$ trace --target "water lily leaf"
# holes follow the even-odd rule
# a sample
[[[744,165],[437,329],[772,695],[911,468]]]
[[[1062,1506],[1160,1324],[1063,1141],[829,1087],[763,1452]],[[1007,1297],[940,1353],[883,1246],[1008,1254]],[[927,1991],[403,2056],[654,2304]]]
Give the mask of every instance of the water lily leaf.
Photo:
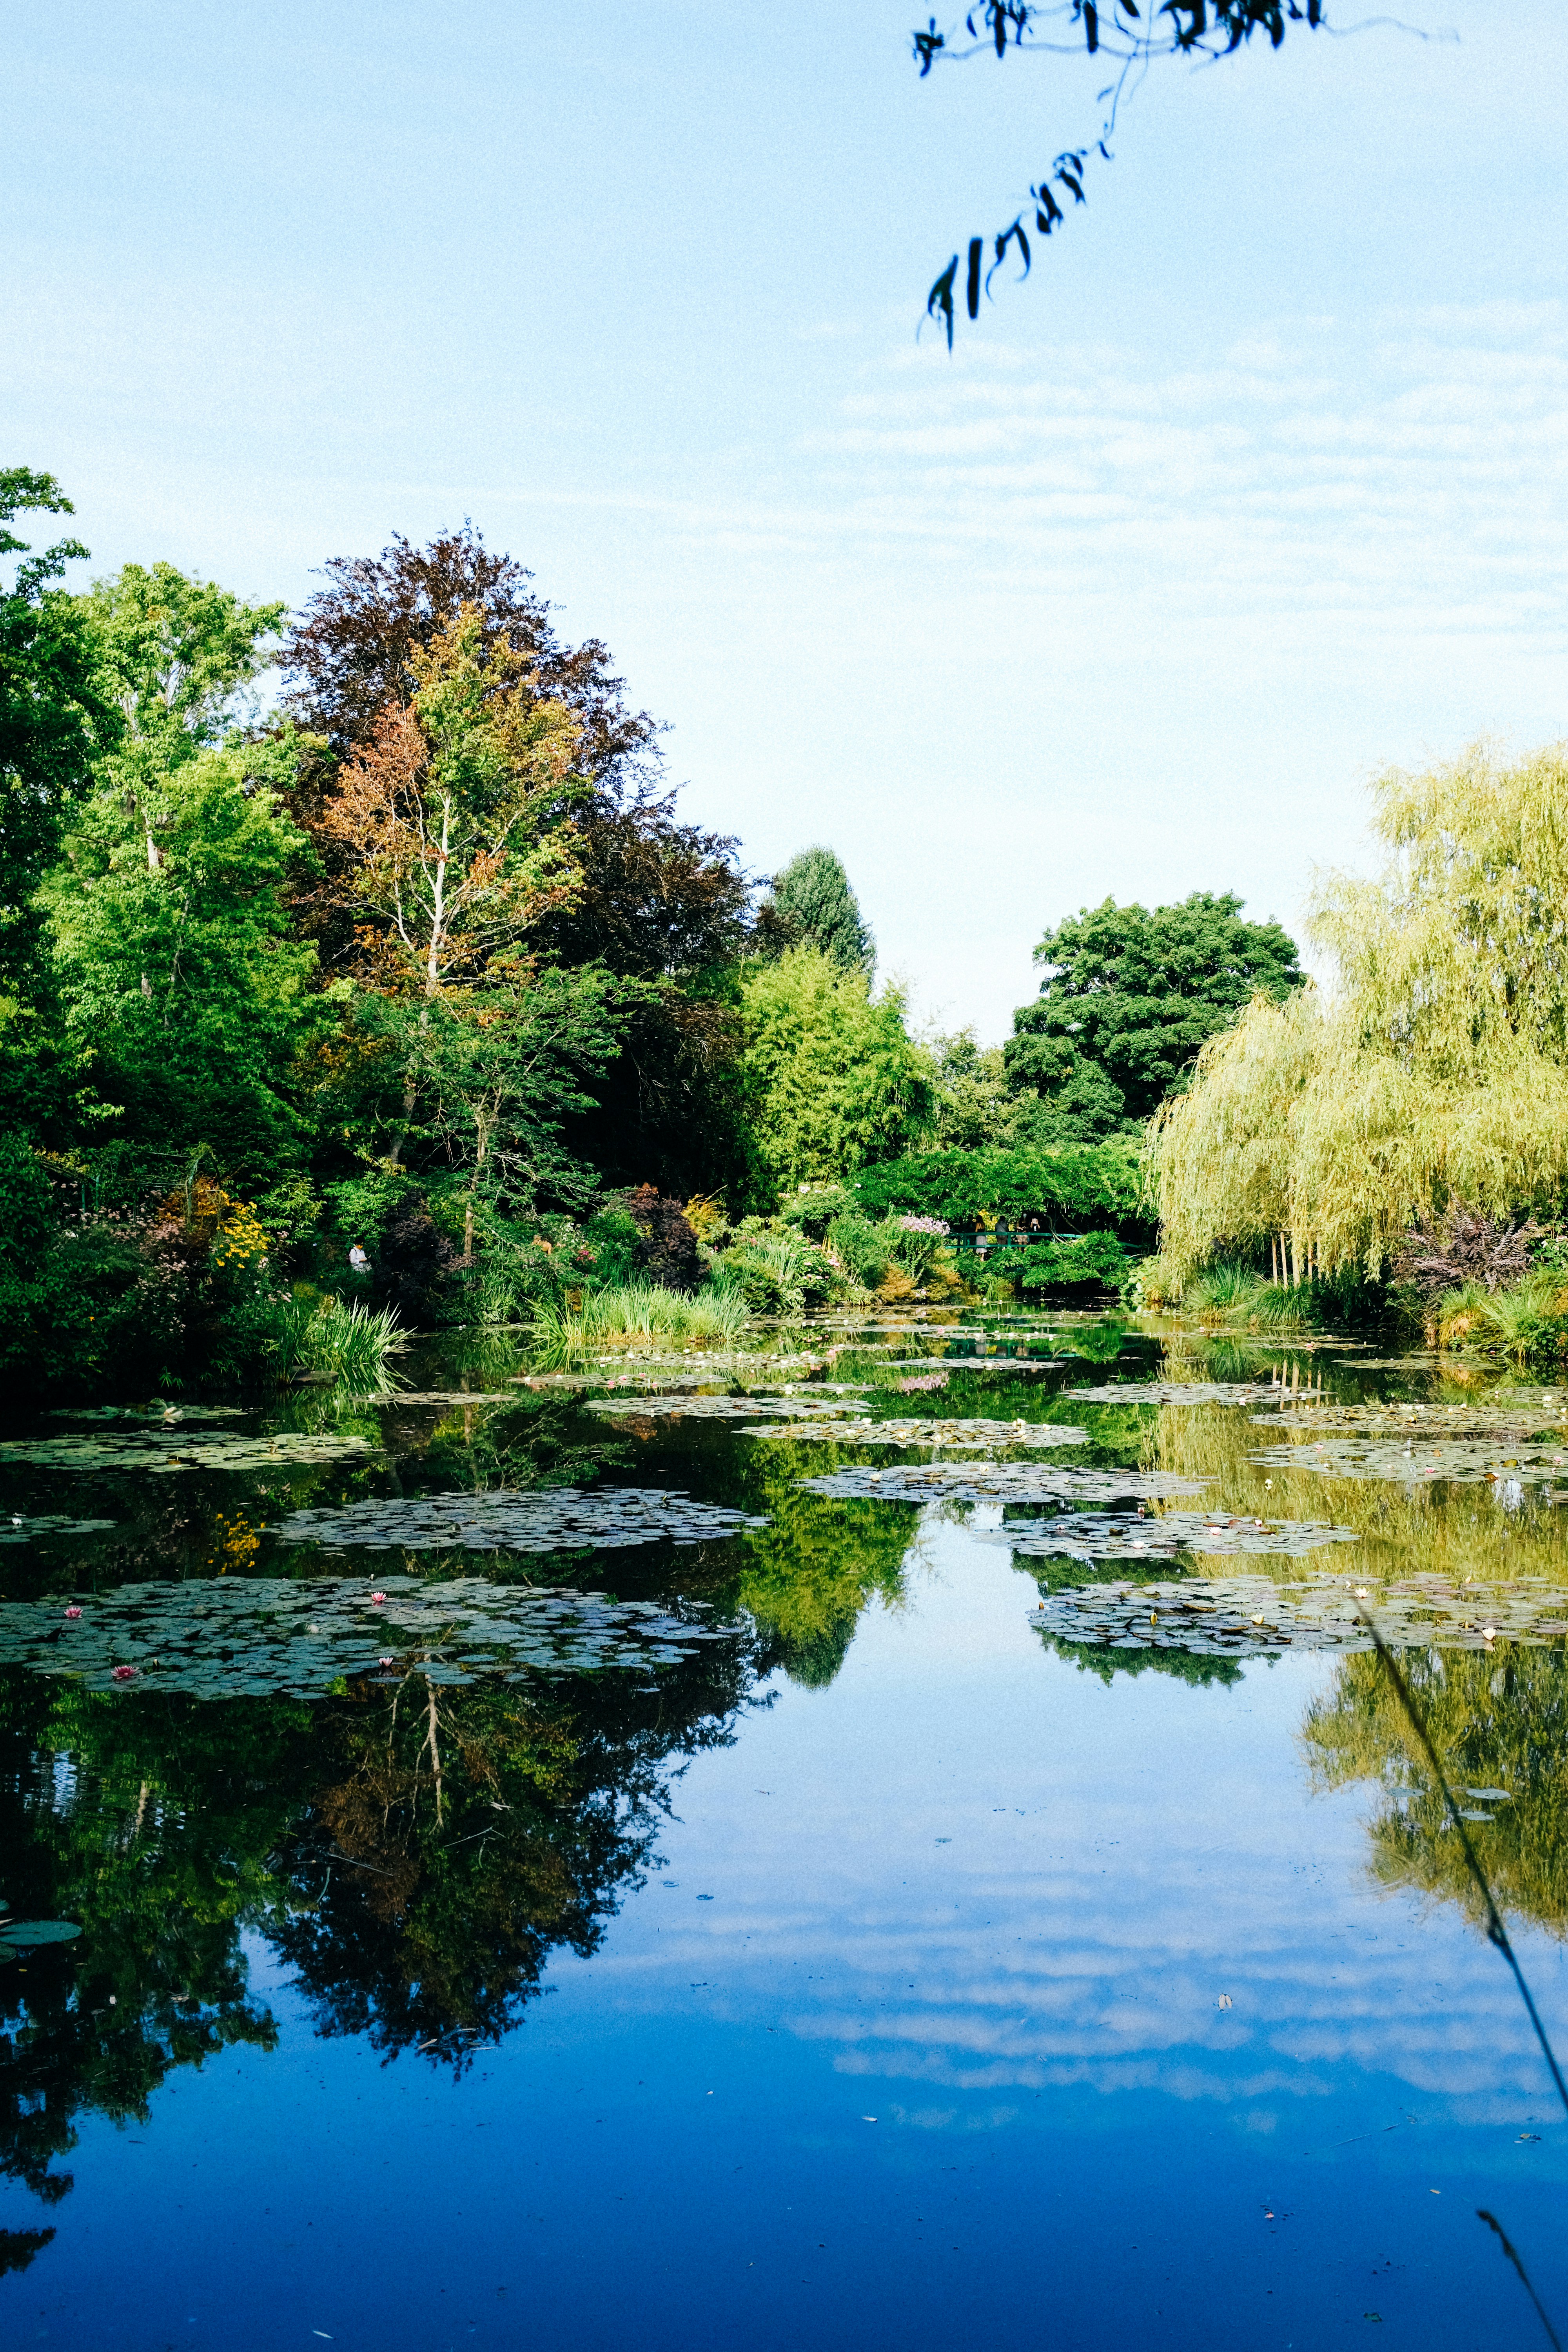
[[[1198,1494],[1206,1482],[1166,1472],[1129,1469],[1095,1470],[1024,1463],[935,1463],[921,1465],[893,1465],[879,1472],[862,1465],[844,1466],[822,1476],[801,1478],[795,1483],[807,1491],[840,1498],[924,1501],[942,1499],[984,1502],[1068,1500],[1110,1502],[1120,1497],[1150,1498]]]
[[[1002,1529],[975,1531],[980,1540],[1005,1544],[1021,1556],[1065,1555],[1084,1559],[1116,1558],[1171,1558],[1184,1551],[1223,1557],[1271,1553],[1296,1557],[1327,1545],[1361,1541],[1361,1531],[1323,1523],[1272,1521],[1194,1512],[1173,1511],[1148,1517],[1075,1511],[1047,1522],[1005,1523]]]
[[[761,1440],[799,1440],[837,1441],[858,1445],[938,1446],[983,1452],[1001,1445],[1039,1448],[1076,1445],[1088,1443],[1088,1432],[1063,1424],[974,1419],[885,1418],[850,1424],[815,1423],[805,1428],[757,1428],[742,1433]]]
[[[0,1941],[18,1947],[30,1947],[52,1943],[62,1943],[77,1937],[81,1932],[79,1925],[62,1921],[16,1921],[0,1919]]]
[[[1265,1382],[1183,1382],[1164,1381],[1131,1381],[1091,1387],[1074,1387],[1067,1392],[1074,1401],[1112,1404],[1184,1405],[1260,1403],[1279,1397],[1279,1391]]]

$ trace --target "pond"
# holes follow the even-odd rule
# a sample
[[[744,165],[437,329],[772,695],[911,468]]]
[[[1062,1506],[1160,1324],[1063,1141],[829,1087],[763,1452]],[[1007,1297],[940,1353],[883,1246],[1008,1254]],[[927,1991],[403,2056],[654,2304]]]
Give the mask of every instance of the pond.
[[[1240,1341],[1121,1318],[892,1315],[758,1331],[733,1357],[616,1358],[534,1377],[507,1339],[454,1334],[378,1404],[306,1389],[262,1411],[153,1402],[11,1423],[0,1441],[0,2320],[5,2343],[89,2347],[721,2347],[1322,2346],[1383,2330],[1427,2352],[1568,2335],[1568,2117],[1370,1626],[1384,1634],[1439,1755],[1549,2035],[1568,2046],[1568,1393],[1337,1342]]]

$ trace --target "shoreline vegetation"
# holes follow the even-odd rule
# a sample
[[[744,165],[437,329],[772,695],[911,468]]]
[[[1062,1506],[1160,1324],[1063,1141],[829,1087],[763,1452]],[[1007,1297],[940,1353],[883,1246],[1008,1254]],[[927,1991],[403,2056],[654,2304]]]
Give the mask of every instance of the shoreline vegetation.
[[[1568,778],[1560,747],[1508,765],[1489,749],[1373,787],[1382,876],[1322,884],[1307,929],[1333,990],[1307,980],[1289,935],[1218,892],[1150,909],[1109,899],[1047,928],[1035,950],[1041,985],[1002,1046],[915,1029],[838,857],[819,843],[758,883],[731,838],[684,823],[661,772],[656,720],[633,708],[602,644],[563,645],[525,569],[471,529],[326,563],[321,588],[293,615],[155,561],[67,591],[74,539],[36,550],[11,524],[72,511],[52,477],[0,469],[4,697],[0,720],[0,1386],[37,1400],[212,1392],[299,1378],[385,1389],[412,1336],[521,1325],[543,1361],[649,1342],[730,1344],[741,1320],[911,1304],[1119,1302],[1259,1333],[1351,1328],[1520,1367],[1568,1354]]]

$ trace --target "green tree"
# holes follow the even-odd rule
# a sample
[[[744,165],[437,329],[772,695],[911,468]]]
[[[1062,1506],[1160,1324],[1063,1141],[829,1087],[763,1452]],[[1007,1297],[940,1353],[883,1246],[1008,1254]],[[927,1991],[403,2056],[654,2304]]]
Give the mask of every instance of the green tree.
[[[1277,1002],[1302,984],[1295,946],[1279,924],[1246,922],[1235,895],[1195,892],[1177,905],[1149,909],[1108,899],[1048,930],[1034,952],[1046,975],[1037,1001],[1015,1013],[1015,1034],[1004,1051],[1009,1083],[1021,1094],[1034,1094],[1040,1107],[1020,1127],[1020,1141],[1086,1140],[1142,1126],[1185,1076],[1207,1039],[1227,1027],[1258,992]]]
[[[0,469],[0,556],[20,556],[9,588],[0,588],[0,1119],[35,1132],[47,1125],[82,1074],[61,1050],[34,892],[58,851],[61,828],[89,782],[92,763],[117,731],[115,715],[100,692],[95,639],[79,601],[54,584],[69,561],[84,559],[89,551],[75,540],[63,540],[37,553],[9,528],[21,513],[69,514],[72,506],[51,476],[16,467]]]
[[[840,859],[827,847],[816,845],[795,856],[776,877],[763,908],[764,925],[784,944],[814,947],[847,971],[862,971],[868,978],[876,966],[875,943]]]
[[[1205,1046],[1189,1092],[1166,1107],[1150,1149],[1168,1244],[1183,1265],[1201,1262],[1222,1240],[1265,1244],[1276,1230],[1289,1240],[1291,1265],[1329,1275],[1353,1266],[1374,1277],[1415,1222],[1430,1226],[1458,1206],[1500,1219],[1530,1207],[1554,1213],[1568,1178],[1568,751],[1556,744],[1505,768],[1483,743],[1421,775],[1392,772],[1374,785],[1373,829],[1388,854],[1377,881],[1329,876],[1310,920],[1310,938],[1338,967],[1331,1000],[1310,992],[1281,1007],[1260,996],[1236,1025]]]
[[[902,995],[892,986],[875,996],[863,969],[845,969],[817,947],[801,946],[747,968],[741,982],[746,1041],[742,1079],[751,1133],[763,1188],[773,1197],[784,1187],[837,1181],[862,1166],[904,1152],[929,1129],[935,1104],[928,1060],[906,1032]]]
[[[299,740],[288,730],[267,741],[192,751],[163,764],[147,756],[147,735],[134,745],[135,790],[111,780],[89,797],[66,835],[63,856],[40,889],[67,1033],[92,1063],[100,1096],[124,1112],[126,1133],[166,1148],[215,1140],[247,1180],[262,1174],[302,1136],[292,1076],[297,1053],[337,1012],[312,989],[316,951],[292,938],[283,901],[289,877],[308,844],[279,803],[298,766]]]
[[[1009,1088],[1003,1048],[979,1045],[972,1025],[953,1033],[937,1035],[931,1042],[936,1098],[936,1143],[939,1149],[972,1150],[992,1147],[1007,1148],[1015,1141],[1019,1123],[1020,1097]]]

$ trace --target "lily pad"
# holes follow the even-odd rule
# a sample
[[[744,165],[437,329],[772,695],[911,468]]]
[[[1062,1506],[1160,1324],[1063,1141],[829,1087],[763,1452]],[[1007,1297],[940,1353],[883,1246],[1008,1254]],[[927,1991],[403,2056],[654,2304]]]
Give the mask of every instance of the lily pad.
[[[1030,1463],[936,1463],[896,1465],[879,1471],[861,1465],[845,1466],[826,1475],[795,1481],[805,1490],[841,1499],[904,1500],[921,1503],[934,1500],[1113,1502],[1119,1498],[1152,1498],[1198,1494],[1205,1482],[1160,1471],[1055,1468]]]
[[[665,1489],[558,1487],[369,1499],[342,1507],[295,1511],[268,1531],[289,1541],[311,1541],[332,1549],[417,1549],[455,1546],[532,1552],[720,1538],[768,1522],[742,1510],[695,1502],[683,1493]]]
[[[1075,1401],[1110,1404],[1189,1405],[1261,1403],[1279,1397],[1279,1391],[1267,1383],[1245,1382],[1176,1382],[1162,1381],[1128,1381],[1092,1387],[1075,1387],[1067,1392]]]
[[[368,1455],[377,1451],[365,1437],[343,1433],[277,1432],[248,1434],[223,1432],[192,1435],[161,1425],[132,1434],[74,1435],[0,1442],[0,1464],[21,1463],[69,1472],[136,1471],[164,1474],[195,1468],[237,1472],[272,1470]]]
[[[1175,1510],[1157,1516],[1073,1512],[1049,1521],[1005,1523],[999,1531],[980,1531],[980,1539],[1006,1545],[1023,1556],[1060,1556],[1087,1560],[1118,1558],[1160,1559],[1188,1552],[1215,1556],[1268,1554],[1299,1556],[1330,1544],[1361,1541],[1360,1531],[1323,1523],[1277,1521]]]
[[[602,1595],[510,1586],[474,1577],[432,1582],[406,1575],[384,1577],[374,1588],[367,1579],[228,1579],[133,1585],[79,1599],[79,1615],[67,1615],[58,1601],[0,1603],[0,1663],[71,1677],[91,1691],[174,1691],[204,1696],[320,1696],[342,1675],[426,1673],[437,1682],[526,1666],[563,1672],[584,1665],[645,1668],[724,1635],[651,1604],[611,1601]]]
[[[937,1446],[983,1452],[1001,1445],[1042,1448],[1079,1445],[1088,1442],[1088,1432],[1069,1425],[979,1419],[888,1418],[850,1425],[815,1424],[805,1428],[754,1428],[742,1433],[763,1440],[805,1439],[902,1447]]]
[[[1108,1647],[1164,1647],[1203,1655],[1247,1656],[1289,1649],[1366,1651],[1374,1647],[1363,1608],[1389,1646],[1490,1653],[1505,1642],[1555,1647],[1568,1635],[1568,1591],[1531,1584],[1461,1585],[1434,1573],[1365,1587],[1342,1576],[1285,1586],[1263,1577],[1187,1578],[1177,1583],[1068,1587],[1046,1599],[1029,1621],[1053,1638]]]
[[[25,1948],[50,1943],[62,1943],[76,1938],[81,1932],[79,1925],[62,1921],[20,1921],[3,1919],[0,1923],[0,1947],[7,1946]]]
[[[1301,1439],[1258,1450],[1249,1458],[1264,1467],[1310,1471],[1325,1476],[1375,1480],[1414,1486],[1442,1480],[1471,1484],[1507,1478],[1521,1486],[1549,1482],[1568,1465],[1568,1453],[1557,1439],[1540,1444],[1496,1435],[1432,1439],[1426,1433],[1340,1436],[1314,1439],[1304,1431]]]
[[[57,1515],[28,1517],[10,1515],[0,1519],[0,1544],[18,1545],[29,1543],[37,1538],[85,1534],[112,1528],[117,1522],[102,1518],[72,1518]]]
[[[586,1402],[586,1411],[612,1416],[634,1412],[644,1415],[734,1421],[756,1419],[759,1415],[792,1419],[824,1417],[842,1419],[866,1409],[841,1396],[792,1396],[781,1393],[753,1395],[668,1393],[640,1396],[633,1405],[619,1398],[599,1398]]]

